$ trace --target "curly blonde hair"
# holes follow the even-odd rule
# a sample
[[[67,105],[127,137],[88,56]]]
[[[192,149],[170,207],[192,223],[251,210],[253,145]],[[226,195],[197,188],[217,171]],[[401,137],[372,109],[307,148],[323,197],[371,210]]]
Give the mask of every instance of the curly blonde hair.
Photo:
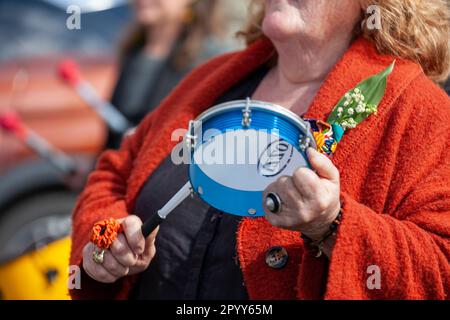
[[[413,61],[421,65],[426,75],[437,82],[446,80],[450,73],[450,0],[361,0],[362,7],[361,24],[356,27],[355,34],[363,36],[374,44],[380,54],[389,54]],[[247,25],[239,34],[244,37],[249,44],[264,36],[261,26],[264,15],[263,7],[260,0],[252,0],[249,9],[249,17]],[[365,27],[365,23],[369,16],[365,9],[372,5],[377,5],[380,9],[382,29],[372,29]]]

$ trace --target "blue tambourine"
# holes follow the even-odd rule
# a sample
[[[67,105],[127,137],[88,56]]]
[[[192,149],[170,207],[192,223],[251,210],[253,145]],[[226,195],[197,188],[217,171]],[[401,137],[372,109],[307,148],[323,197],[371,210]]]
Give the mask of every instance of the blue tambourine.
[[[211,206],[225,213],[248,217],[258,217],[266,215],[263,209],[263,194],[266,187],[282,176],[290,176],[300,167],[309,167],[305,151],[309,147],[317,148],[309,123],[290,111],[280,106],[264,102],[247,99],[229,102],[212,107],[190,122],[188,131],[183,142],[189,165],[189,182],[162,208],[145,222],[142,228],[144,235],[150,234],[152,230],[164,220],[168,214],[190,194],[194,193]],[[272,199],[276,207],[278,199]]]

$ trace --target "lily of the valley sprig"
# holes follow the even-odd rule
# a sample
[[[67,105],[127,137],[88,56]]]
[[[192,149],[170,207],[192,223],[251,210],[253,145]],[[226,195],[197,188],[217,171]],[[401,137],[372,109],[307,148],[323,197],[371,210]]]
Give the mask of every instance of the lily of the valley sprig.
[[[392,73],[395,65],[395,60],[390,66],[378,74],[364,80],[344,95],[337,104],[326,121],[332,126],[335,140],[338,142],[341,140],[342,136],[346,130],[355,128],[360,123],[372,114],[376,115],[378,106],[382,99],[385,93],[387,81],[387,77]]]
[[[342,106],[337,107],[336,123],[340,124],[343,129],[351,129],[356,127],[356,125],[366,117],[373,113],[376,115],[377,111],[377,106],[373,104],[369,103],[365,101],[365,96],[359,88],[355,88],[355,89],[345,94],[345,100]],[[363,119],[361,120],[358,122],[359,119]]]

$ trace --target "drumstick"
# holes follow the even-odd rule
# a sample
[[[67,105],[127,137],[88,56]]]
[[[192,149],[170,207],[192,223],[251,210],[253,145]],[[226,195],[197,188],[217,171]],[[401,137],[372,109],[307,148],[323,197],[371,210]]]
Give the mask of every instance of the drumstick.
[[[187,182],[166,204],[148,219],[144,223],[141,228],[142,232],[145,237],[149,236],[164,219],[180,204],[190,195],[192,191],[192,187],[190,182]]]
[[[77,171],[77,167],[75,163],[71,158],[61,151],[56,149],[43,138],[26,126],[25,125],[16,113],[11,111],[0,115],[0,128],[9,133],[13,134],[39,155],[48,161],[59,170],[68,175],[72,175]]]
[[[131,123],[110,103],[100,97],[90,83],[83,79],[77,64],[73,60],[67,59],[59,63],[58,72],[60,77],[68,83],[78,94],[107,124],[114,132],[122,134],[126,132],[126,130],[132,127]]]

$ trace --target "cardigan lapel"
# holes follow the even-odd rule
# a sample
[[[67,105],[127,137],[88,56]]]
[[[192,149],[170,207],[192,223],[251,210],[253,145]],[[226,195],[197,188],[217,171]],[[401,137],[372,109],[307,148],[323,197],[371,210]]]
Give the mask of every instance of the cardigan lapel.
[[[316,95],[307,113],[305,114],[305,118],[319,119],[325,121],[338,101],[346,92],[355,87],[358,83],[367,78],[382,71],[391,63],[398,58],[387,55],[380,55],[372,44],[367,40],[360,36],[351,46],[341,59],[334,67],[329,74]],[[410,61],[402,60],[397,60],[394,70],[388,79],[385,97],[383,99],[378,108],[378,116],[373,115],[365,120],[355,129],[346,132],[335,153],[333,159],[334,164],[339,167],[342,163],[344,159],[348,156],[367,133],[383,116],[389,108],[398,98],[403,91],[411,82],[415,78],[422,72],[420,66]]]
[[[323,295],[323,274],[326,270],[324,258],[318,259],[312,257],[316,269],[306,273],[300,273],[301,258],[304,250],[298,233],[272,227],[264,218],[253,219],[245,218],[240,224],[238,232],[238,252],[248,292],[251,299],[293,299],[297,298],[318,299]],[[304,117],[314,119],[326,120],[328,115],[342,96],[364,79],[383,70],[395,59],[390,56],[380,56],[369,42],[362,38],[358,38],[331,71],[316,95]],[[343,169],[345,158],[355,152],[358,144],[373,126],[377,124],[387,110],[389,106],[395,102],[404,89],[421,71],[420,67],[411,62],[403,61],[398,61],[394,70],[389,79],[385,97],[378,109],[378,116],[369,117],[355,129],[351,130],[344,135],[333,158],[333,162],[339,170]],[[276,246],[284,246],[288,251],[290,261],[283,270],[272,269],[264,263],[265,253],[270,248]],[[308,287],[307,293],[298,288],[296,281],[288,281],[299,278],[302,284]],[[341,181],[341,187],[344,191],[348,188],[345,181]],[[279,292],[283,292],[285,296],[281,297]]]

